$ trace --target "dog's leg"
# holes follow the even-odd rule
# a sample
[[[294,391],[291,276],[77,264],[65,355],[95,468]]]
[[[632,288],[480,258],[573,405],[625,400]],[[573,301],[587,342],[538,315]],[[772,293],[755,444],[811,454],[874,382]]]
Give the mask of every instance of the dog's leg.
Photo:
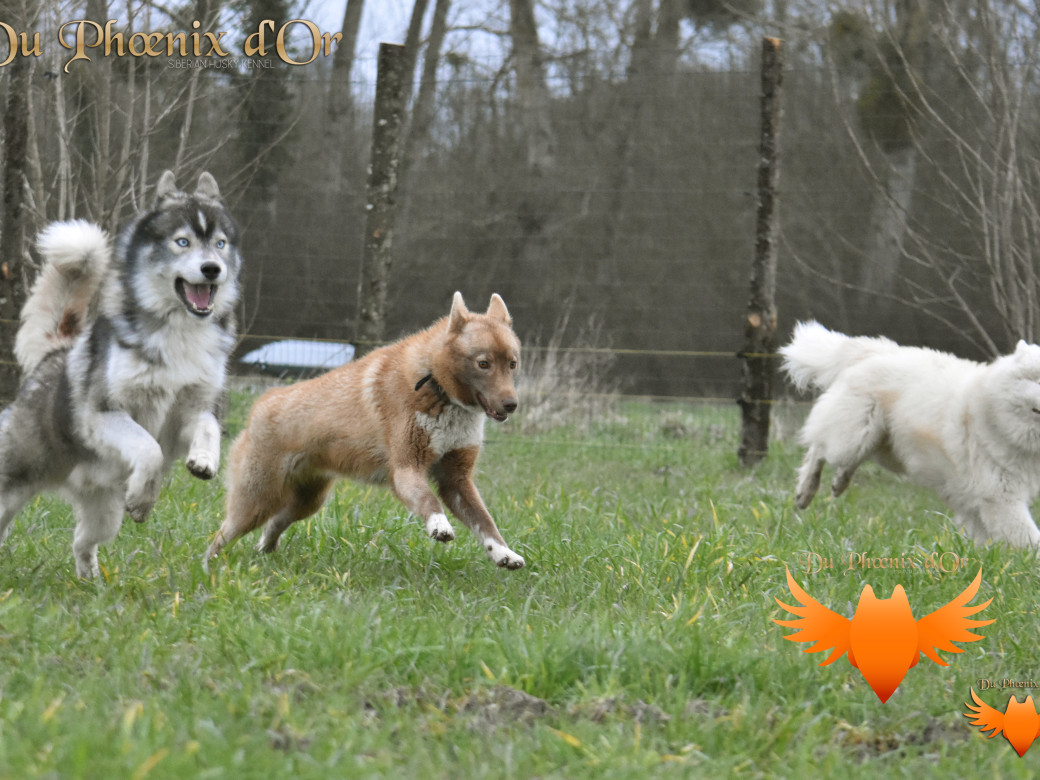
[[[981,505],[979,513],[985,536],[996,541],[1002,541],[1016,547],[1040,547],[1040,532],[1030,514],[1028,506],[1025,502],[1017,502],[1007,499],[999,499],[985,502]]]
[[[524,559],[507,546],[494,521],[487,509],[471,476],[476,461],[477,451],[474,447],[448,452],[439,465],[436,476],[442,498],[456,516],[471,529],[485,549],[490,559],[498,566],[510,569],[518,569],[525,565]]]
[[[452,541],[455,537],[455,533],[440,504],[430,488],[424,472],[412,466],[393,468],[390,477],[390,485],[394,493],[410,511],[423,519],[427,533],[434,540],[444,542]]]
[[[981,544],[986,542],[989,537],[984,524],[977,508],[974,507],[967,510],[956,511],[953,518],[955,524],[961,528],[966,536],[973,541]]]
[[[35,489],[25,486],[14,487],[7,483],[0,491],[0,544],[5,542],[10,532],[11,523],[20,510],[36,493]]]
[[[257,550],[264,553],[270,553],[277,549],[279,537],[293,523],[311,516],[317,512],[324,503],[334,481],[320,477],[315,477],[305,482],[294,485],[292,502],[270,518],[264,526],[261,539],[257,546]]]
[[[833,497],[838,497],[847,489],[855,472],[859,465],[859,462],[854,465],[841,468],[836,468],[831,485],[831,492]]]
[[[220,456],[220,426],[213,412],[206,411],[199,414],[194,425],[194,430],[185,464],[190,473],[197,478],[207,480],[212,479],[218,471]]]
[[[135,522],[142,522],[148,517],[159,495],[162,480],[164,461],[162,449],[156,440],[125,412],[100,412],[85,426],[89,443],[94,447],[121,460],[129,474],[125,499],[126,511]]]
[[[824,461],[815,445],[811,445],[799,469],[796,487],[796,505],[798,509],[804,509],[810,504],[819,488]]]
[[[88,579],[99,576],[100,572],[97,559],[97,549],[99,545],[113,541],[121,527],[123,514],[122,497],[119,492],[91,492],[88,498],[81,497],[73,504],[77,522],[74,534],[73,549],[77,576],[83,579]]]
[[[278,460],[267,459],[262,451],[259,457],[253,451],[251,431],[248,427],[233,442],[229,451],[227,474],[226,513],[223,522],[203,557],[203,569],[208,573],[208,562],[226,546],[243,535],[259,527],[276,512],[284,500],[284,486],[288,476],[276,467]]]
[[[885,431],[885,421],[882,409],[872,397],[847,391],[834,386],[817,400],[803,428],[802,439],[810,445],[800,470],[797,497],[799,509],[807,506],[818,488],[821,469],[824,462],[830,463],[835,469],[831,487],[832,495],[836,497],[844,492],[859,465],[874,454],[882,442]]]

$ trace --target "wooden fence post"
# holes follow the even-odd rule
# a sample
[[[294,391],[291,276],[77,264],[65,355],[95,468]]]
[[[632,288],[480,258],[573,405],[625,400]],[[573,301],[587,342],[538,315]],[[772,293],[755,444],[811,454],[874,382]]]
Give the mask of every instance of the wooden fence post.
[[[387,288],[392,260],[392,243],[398,174],[400,138],[405,103],[404,80],[405,46],[381,43],[378,58],[378,68],[370,167],[367,188],[365,235],[358,292],[358,312],[355,345],[358,357],[384,341],[385,333]]]
[[[770,415],[776,369],[775,346],[777,315],[774,298],[776,281],[777,251],[777,209],[778,143],[781,109],[782,64],[779,38],[765,38],[762,49],[760,156],[758,170],[758,206],[755,249],[750,284],[750,297],[744,325],[745,341],[740,357],[743,361],[743,392],[738,400],[742,414],[741,438],[738,453],[741,465],[748,467],[758,463],[768,452]]]

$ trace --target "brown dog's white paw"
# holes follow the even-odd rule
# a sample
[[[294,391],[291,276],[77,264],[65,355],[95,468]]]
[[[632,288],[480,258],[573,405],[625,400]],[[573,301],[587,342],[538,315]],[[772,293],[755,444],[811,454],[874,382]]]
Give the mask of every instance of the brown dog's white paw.
[[[513,570],[521,568],[525,566],[525,559],[507,547],[494,541],[486,541],[485,546],[489,557],[497,566]]]
[[[426,522],[426,529],[429,536],[433,539],[440,542],[449,542],[455,540],[455,533],[453,528],[444,514],[440,513],[435,513],[430,515]]]

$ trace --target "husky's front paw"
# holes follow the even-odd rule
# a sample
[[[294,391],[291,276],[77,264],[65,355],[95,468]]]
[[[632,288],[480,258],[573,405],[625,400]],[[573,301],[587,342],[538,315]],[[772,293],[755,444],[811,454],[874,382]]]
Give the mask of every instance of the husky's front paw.
[[[131,478],[125,500],[125,509],[128,515],[136,522],[140,523],[145,521],[150,514],[158,498],[161,486],[161,476],[146,480]]]
[[[146,521],[151,512],[154,507],[155,501],[153,500],[135,499],[133,500],[128,496],[125,506],[125,510],[134,522],[141,523]]]
[[[189,472],[197,478],[205,480],[210,480],[216,475],[219,465],[218,458],[211,453],[206,451],[200,451],[189,454],[186,460],[186,466]]]
[[[455,536],[454,530],[445,515],[441,513],[433,513],[426,521],[426,529],[429,536],[436,541],[447,542],[454,540]]]
[[[97,546],[77,552],[74,557],[77,577],[83,580],[100,579],[100,569],[97,557]]]
[[[492,540],[488,540],[485,544],[486,549],[489,557],[497,566],[513,570],[521,568],[525,566],[525,559],[507,547]]]

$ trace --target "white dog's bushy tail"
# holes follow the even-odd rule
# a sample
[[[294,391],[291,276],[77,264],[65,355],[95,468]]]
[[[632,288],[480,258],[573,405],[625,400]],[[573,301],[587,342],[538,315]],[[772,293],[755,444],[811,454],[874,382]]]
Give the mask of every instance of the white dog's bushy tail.
[[[811,387],[826,390],[844,369],[869,356],[899,348],[895,343],[885,337],[852,337],[828,329],[815,321],[797,323],[791,342],[778,351],[784,358],[782,366],[798,389],[804,391]]]
[[[43,257],[43,265],[21,312],[21,324],[15,341],[15,354],[24,374],[28,375],[48,353],[56,349],[69,346],[94,312],[96,297],[109,264],[111,251],[109,238],[99,226],[82,219],[49,224],[38,237],[36,245]]]

